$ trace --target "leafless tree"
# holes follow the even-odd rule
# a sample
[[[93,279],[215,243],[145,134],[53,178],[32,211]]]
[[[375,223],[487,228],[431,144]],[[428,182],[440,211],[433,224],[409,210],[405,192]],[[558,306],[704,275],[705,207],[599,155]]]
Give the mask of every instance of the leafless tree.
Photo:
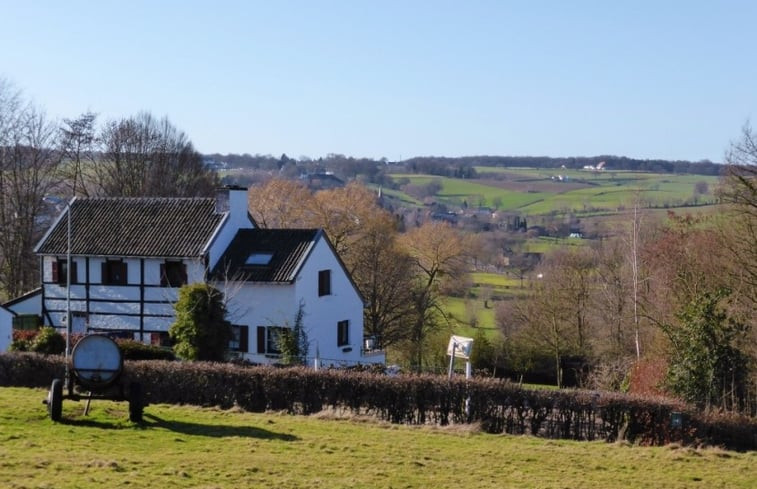
[[[56,148],[56,129],[39,109],[24,101],[20,93],[8,81],[0,80],[0,285],[8,296],[13,297],[31,289],[39,283],[38,264],[32,248],[48,223],[44,219],[46,212],[45,196],[59,183],[61,157]]]
[[[63,123],[60,128],[60,148],[64,161],[63,173],[64,183],[68,188],[68,193],[72,196],[81,196],[86,197],[90,196],[90,177],[93,173],[97,164],[98,141],[97,137],[96,114],[87,112],[74,119],[63,119]]]
[[[144,112],[132,117],[108,122],[101,131],[102,159],[95,167],[94,176],[101,193],[110,196],[204,196],[211,195],[218,182],[216,173],[204,167],[201,156],[195,149],[185,134],[172,125],[167,118],[157,119],[149,113]]]
[[[751,289],[751,299],[753,303],[757,303],[755,292],[757,288],[757,222],[757,135],[747,123],[743,128],[741,138],[732,144],[726,156],[726,161],[728,165],[726,174],[719,188],[718,195],[724,203],[728,204],[733,218],[728,221],[728,232],[725,242],[730,251],[736,258],[739,268],[741,277]]]

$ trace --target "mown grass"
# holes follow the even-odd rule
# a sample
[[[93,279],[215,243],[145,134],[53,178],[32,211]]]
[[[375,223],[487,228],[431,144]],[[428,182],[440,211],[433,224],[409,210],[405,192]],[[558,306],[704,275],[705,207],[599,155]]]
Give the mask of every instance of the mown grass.
[[[437,428],[394,426],[363,419],[333,419],[333,415],[302,417],[268,413],[263,414],[161,405],[147,406],[144,425],[136,425],[126,421],[126,404],[94,400],[89,418],[82,417],[83,403],[64,401],[64,423],[53,424],[40,401],[46,393],[41,390],[3,387],[0,391],[0,487],[11,489],[34,488],[132,487],[224,488],[255,487],[298,488],[453,488],[473,486],[479,488],[624,488],[755,487],[757,454],[673,446],[653,448],[595,442],[576,442],[484,434],[468,427]]]

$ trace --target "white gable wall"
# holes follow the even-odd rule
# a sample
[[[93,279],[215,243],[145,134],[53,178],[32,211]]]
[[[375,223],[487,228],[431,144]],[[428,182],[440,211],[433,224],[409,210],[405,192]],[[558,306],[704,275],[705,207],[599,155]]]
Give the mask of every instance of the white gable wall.
[[[309,331],[311,342],[317,341],[322,363],[326,365],[346,360],[349,366],[361,362],[361,350],[363,342],[363,301],[349,279],[332,249],[325,239],[319,239],[296,279],[296,294],[304,300],[306,307],[305,323]],[[318,297],[318,277],[321,270],[331,270],[331,294]],[[337,346],[337,323],[344,320],[349,320],[349,341],[347,345]],[[313,342],[311,356],[315,353]]]
[[[12,325],[14,314],[3,307],[0,307],[0,353],[7,351],[12,341]]]
[[[322,365],[340,365],[349,366],[368,361],[360,355],[363,339],[363,306],[361,298],[346,275],[332,250],[325,239],[319,239],[312,249],[293,284],[253,283],[229,283],[229,320],[236,325],[249,326],[248,351],[243,358],[256,363],[274,363],[280,360],[278,356],[258,353],[258,326],[293,326],[300,303],[304,306],[303,324],[309,340],[308,363],[312,366],[317,347]],[[318,275],[320,270],[331,270],[331,294],[318,297]],[[349,322],[349,343],[340,347],[337,343],[337,322],[345,320]]]

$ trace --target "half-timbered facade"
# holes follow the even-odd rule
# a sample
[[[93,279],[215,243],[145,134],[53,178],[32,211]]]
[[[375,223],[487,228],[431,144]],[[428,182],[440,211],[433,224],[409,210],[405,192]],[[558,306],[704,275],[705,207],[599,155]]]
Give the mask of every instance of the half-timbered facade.
[[[174,305],[180,285],[209,281],[225,294],[235,337],[231,346],[242,358],[259,363],[272,363],[278,359],[276,335],[281,327],[291,327],[301,304],[312,357],[318,350],[325,364],[344,364],[383,361],[383,355],[365,355],[363,349],[363,304],[360,295],[322,230],[258,230],[247,212],[247,189],[231,187],[220,189],[216,198],[93,198],[72,200],[34,250],[40,256],[42,273],[41,314],[44,323],[64,330],[69,316],[73,333],[104,332],[145,342],[166,343],[167,333],[174,320]]]

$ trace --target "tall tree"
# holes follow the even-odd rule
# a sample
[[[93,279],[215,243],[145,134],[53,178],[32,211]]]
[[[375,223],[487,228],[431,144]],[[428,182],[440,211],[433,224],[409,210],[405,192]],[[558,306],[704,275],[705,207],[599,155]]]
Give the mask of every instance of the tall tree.
[[[33,246],[40,237],[47,223],[42,218],[47,212],[44,197],[59,183],[61,155],[56,149],[56,129],[39,109],[25,102],[20,93],[8,82],[0,79],[0,230],[0,284],[8,296],[15,296],[34,288],[39,282],[38,262],[33,252]]]
[[[432,221],[410,231],[400,237],[400,245],[410,255],[413,267],[409,270],[414,283],[411,295],[413,312],[409,326],[410,334],[409,341],[411,362],[414,368],[419,370],[423,367],[424,343],[428,335],[440,327],[442,321],[446,319],[441,303],[442,295],[440,289],[444,280],[460,280],[466,272],[466,239],[446,223]]]
[[[74,119],[63,119],[63,123],[60,128],[60,148],[64,160],[63,175],[65,184],[69,189],[69,195],[88,197],[90,193],[90,177],[93,173],[97,164],[97,139],[96,114],[87,112]]]
[[[375,219],[385,219],[384,211],[377,205],[377,194],[361,184],[353,182],[344,187],[321,191],[315,194],[314,208],[310,217],[312,225],[324,228],[337,252],[349,263],[352,248],[361,241],[364,233],[373,228]]]
[[[727,169],[718,191],[721,200],[729,206],[730,218],[727,223],[724,244],[736,259],[741,277],[749,287],[749,298],[753,304],[757,304],[757,234],[757,135],[748,123],[743,127],[741,139],[733,143],[726,157]]]
[[[383,212],[380,217],[371,221],[373,225],[363,230],[361,237],[351,249],[350,262],[353,277],[366,302],[365,311],[365,334],[377,341],[376,348],[384,348],[397,344],[408,337],[407,321],[411,316],[411,299],[412,283],[411,276],[408,272],[411,268],[411,258],[397,246],[397,233],[395,219]]]
[[[295,181],[279,179],[271,179],[262,185],[251,188],[248,193],[248,207],[251,215],[260,228],[299,228],[308,226],[310,220],[308,216],[313,206],[313,196],[306,186],[299,182]]]
[[[171,124],[167,118],[157,119],[149,113],[144,112],[131,117],[108,122],[101,132],[102,159],[95,169],[94,176],[101,193],[108,196],[149,196],[153,197],[172,196],[210,196],[218,184],[217,173],[205,167],[200,154],[196,151],[186,135]]]

